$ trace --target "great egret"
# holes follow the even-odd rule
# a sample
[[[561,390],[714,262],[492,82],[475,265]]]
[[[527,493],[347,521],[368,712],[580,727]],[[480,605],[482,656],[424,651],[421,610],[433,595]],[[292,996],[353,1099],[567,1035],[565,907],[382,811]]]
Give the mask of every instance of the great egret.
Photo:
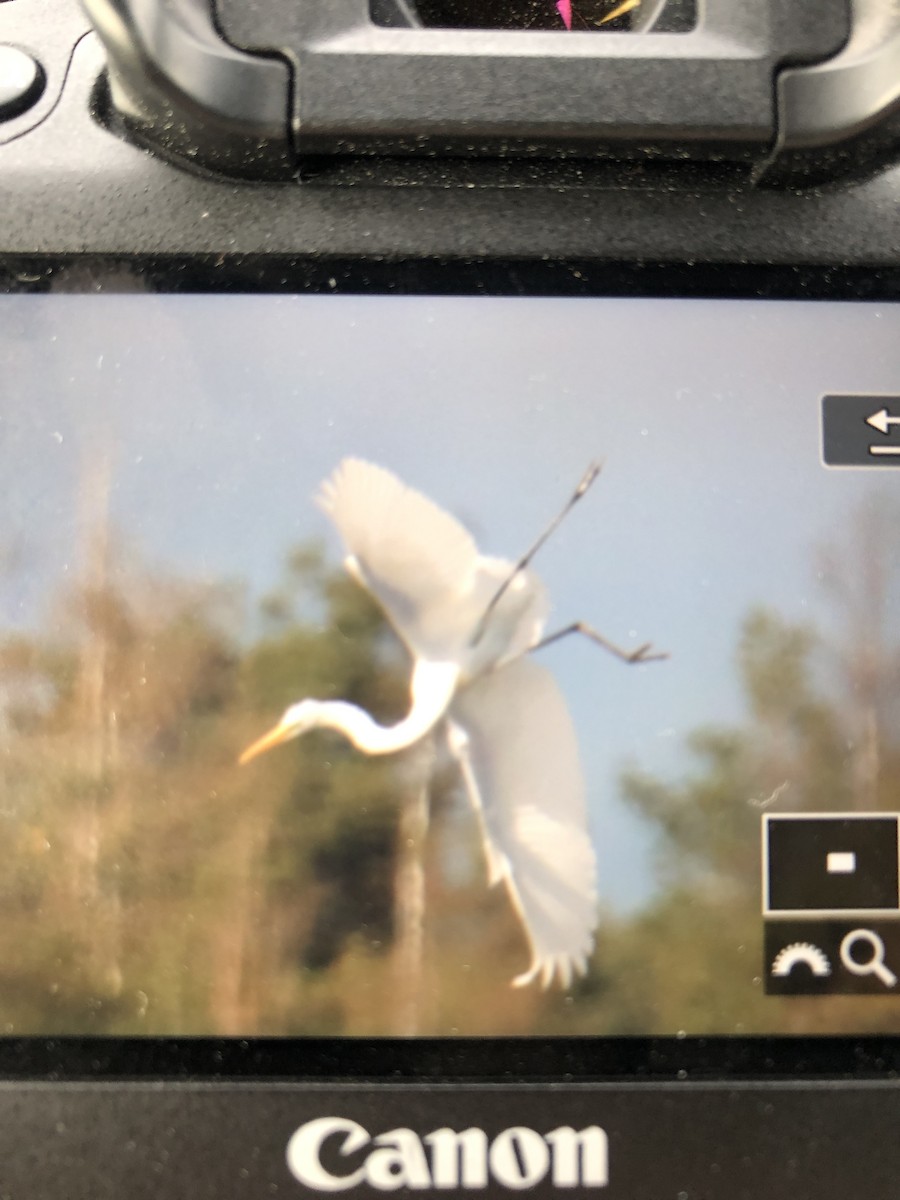
[[[570,501],[518,563],[480,555],[472,537],[457,520],[383,467],[347,457],[323,485],[317,501],[337,527],[347,550],[346,569],[377,601],[413,657],[408,716],[393,726],[381,726],[365,711],[348,702],[305,699],[288,708],[276,726],[243,751],[240,763],[316,728],[336,729],[367,755],[389,754],[414,745],[444,720],[450,752],[455,756],[480,825],[490,884],[504,882],[531,949],[531,965],[512,982],[519,987],[539,977],[546,987],[557,977],[568,987],[574,971],[584,973],[596,922],[595,857],[588,833],[584,789],[575,735],[565,702],[550,674],[525,656],[530,651],[573,631],[584,633],[629,663],[658,658],[647,645],[626,654],[579,622],[542,640],[548,607],[545,590],[528,565],[534,554],[592,482],[599,468],[589,469]]]

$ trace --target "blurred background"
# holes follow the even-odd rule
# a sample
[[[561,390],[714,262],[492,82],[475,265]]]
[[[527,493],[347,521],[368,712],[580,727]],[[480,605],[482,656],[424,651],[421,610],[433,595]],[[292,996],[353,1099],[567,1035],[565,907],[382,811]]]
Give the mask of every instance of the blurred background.
[[[828,471],[820,465],[819,404],[822,391],[890,392],[900,378],[900,313],[862,304],[387,298],[383,297],[0,296],[0,462],[5,494],[0,551],[0,1033],[288,1035],[805,1033],[900,1030],[900,1001],[875,997],[777,998],[762,995],[759,840],[762,812],[900,809],[900,490],[891,471]],[[671,661],[629,669],[573,638],[545,652],[578,728],[600,868],[601,911],[591,972],[568,992],[509,989],[528,953],[504,892],[487,888],[477,832],[453,765],[439,760],[431,785],[423,959],[414,997],[397,959],[398,814],[422,776],[418,752],[368,760],[337,736],[317,733],[238,769],[237,754],[302,696],[349,699],[389,722],[406,712],[408,659],[377,609],[342,569],[340,545],[312,495],[345,453],[384,464],[467,523],[485,552],[515,558],[556,511],[593,457],[605,459],[603,475],[536,562],[555,606],[551,628],[582,617],[625,646],[649,640],[672,653]]]

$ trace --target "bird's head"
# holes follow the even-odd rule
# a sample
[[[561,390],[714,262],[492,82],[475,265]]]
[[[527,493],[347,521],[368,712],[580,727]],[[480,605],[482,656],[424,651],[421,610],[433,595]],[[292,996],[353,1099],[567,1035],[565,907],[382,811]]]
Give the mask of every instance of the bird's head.
[[[300,736],[314,728],[320,723],[322,702],[312,699],[305,699],[288,708],[275,726],[245,749],[239,757],[239,764],[243,765],[265,752],[287,741]]]

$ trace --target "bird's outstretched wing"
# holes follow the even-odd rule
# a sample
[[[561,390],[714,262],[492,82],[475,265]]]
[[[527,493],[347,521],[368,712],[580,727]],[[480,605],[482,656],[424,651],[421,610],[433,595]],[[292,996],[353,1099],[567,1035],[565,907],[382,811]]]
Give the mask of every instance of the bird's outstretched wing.
[[[382,606],[398,633],[417,656],[433,660],[451,657],[451,652],[466,644],[483,602],[480,593],[474,608],[472,594],[476,582],[479,557],[473,538],[455,518],[385,469],[357,458],[345,458],[322,486],[317,502],[334,522],[348,551],[347,565]]]
[[[568,987],[574,972],[584,972],[596,922],[596,859],[588,832],[583,780],[574,728],[562,695],[548,671],[523,657],[483,676],[457,694],[450,709],[449,740],[482,826],[490,883],[504,880],[527,937],[533,958],[528,969],[513,982],[521,986],[539,977],[545,987],[557,976]]]

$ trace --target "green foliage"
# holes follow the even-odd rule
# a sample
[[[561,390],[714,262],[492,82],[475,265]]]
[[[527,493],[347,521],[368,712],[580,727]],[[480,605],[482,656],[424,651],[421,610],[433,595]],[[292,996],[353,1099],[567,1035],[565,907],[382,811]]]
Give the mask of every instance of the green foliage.
[[[0,837],[6,853],[0,880],[0,1033],[80,1033],[373,1035],[399,1030],[396,910],[400,812],[423,785],[423,761],[417,753],[368,759],[336,734],[318,731],[238,768],[238,754],[301,696],[348,699],[388,723],[407,708],[408,657],[368,595],[311,542],[289,552],[279,585],[249,614],[237,588],[211,588],[111,561],[55,599],[40,629],[0,637]],[[675,782],[633,768],[622,776],[623,796],[655,833],[657,889],[640,912],[602,914],[591,973],[567,994],[508,987],[527,960],[523,936],[504,891],[487,888],[478,834],[453,764],[429,764],[431,829],[426,848],[426,915],[420,989],[420,1032],[437,1034],[802,1032],[895,1028],[899,1019],[871,998],[781,1002],[762,994],[759,837],[761,812],[895,808],[900,786],[900,663],[890,618],[896,559],[877,537],[857,539],[882,561],[854,566],[849,552],[821,574],[835,603],[835,626],[827,635],[759,607],[748,613],[737,638],[735,662],[747,710],[740,724],[695,729],[685,741],[690,768]]]
[[[5,734],[0,766],[0,835],[8,852],[0,890],[0,1029],[13,1033],[386,1033],[395,1022],[394,912],[399,810],[422,776],[413,756],[367,759],[336,734],[315,733],[241,768],[238,753],[302,695],[348,698],[384,722],[399,719],[407,708],[408,658],[373,601],[341,571],[326,567],[320,547],[310,543],[289,553],[280,585],[262,601],[252,635],[243,630],[237,593],[107,563],[96,577],[57,596],[44,631],[0,638]],[[486,898],[480,861],[464,887],[448,887],[446,910],[464,910],[452,937],[460,965],[470,950],[479,906],[491,910],[484,928],[505,930],[514,950],[503,987],[523,956],[508,907]],[[450,807],[456,782],[442,773],[434,791],[435,820]],[[442,1021],[444,987],[433,986],[428,1004],[433,1022]],[[480,851],[470,829],[458,842],[470,859]],[[433,863],[433,896],[441,896],[440,862]],[[465,1003],[445,1021],[465,1021]]]
[[[624,797],[655,830],[660,893],[645,909],[627,920],[611,918],[602,928],[596,971],[579,998],[574,1032],[665,1033],[843,1032],[900,1029],[900,1017],[871,999],[846,997],[783,1000],[763,996],[762,957],[760,826],[762,811],[840,811],[895,807],[900,784],[900,743],[897,728],[870,711],[868,720],[878,762],[878,785],[872,789],[866,767],[874,746],[858,740],[859,696],[826,684],[825,652],[830,648],[811,628],[790,623],[771,611],[755,609],[746,616],[738,642],[738,669],[746,698],[747,720],[739,727],[702,728],[689,735],[686,746],[696,766],[681,783],[668,783],[632,769],[623,778]],[[885,643],[878,658],[890,673],[893,649]],[[878,688],[887,706],[896,701],[883,679]]]

